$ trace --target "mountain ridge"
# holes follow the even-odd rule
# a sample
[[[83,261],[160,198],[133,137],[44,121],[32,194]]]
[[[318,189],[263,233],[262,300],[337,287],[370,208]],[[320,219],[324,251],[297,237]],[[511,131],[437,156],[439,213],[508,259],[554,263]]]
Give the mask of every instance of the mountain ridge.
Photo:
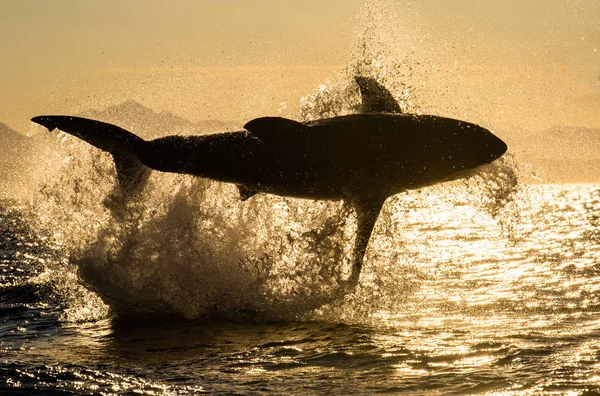
[[[128,100],[119,104],[113,105],[101,110],[88,110],[80,114],[81,116],[115,124],[136,134],[144,138],[154,138],[169,135],[182,135],[207,134],[242,129],[233,122],[224,120],[213,120],[191,121],[165,110],[158,112],[136,101]]]

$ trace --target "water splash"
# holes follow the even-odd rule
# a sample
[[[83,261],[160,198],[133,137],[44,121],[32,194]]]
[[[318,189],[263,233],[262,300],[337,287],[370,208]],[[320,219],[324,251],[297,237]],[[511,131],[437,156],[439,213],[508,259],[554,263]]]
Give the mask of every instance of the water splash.
[[[42,184],[35,201],[42,228],[62,244],[70,262],[77,267],[78,278],[122,316],[166,314],[190,318],[207,317],[276,319],[295,320],[313,318],[353,322],[372,320],[403,305],[406,296],[418,290],[421,281],[429,275],[420,269],[411,246],[416,246],[402,226],[402,217],[428,190],[391,198],[383,211],[366,257],[367,264],[356,292],[339,300],[339,286],[348,275],[356,225],[354,213],[339,202],[318,202],[262,195],[245,202],[240,201],[234,186],[181,175],[153,173],[141,199],[130,202],[124,211],[105,204],[116,182],[116,175],[110,156],[74,139],[60,136],[56,162],[47,171],[48,177]],[[483,182],[474,184],[483,190],[474,194],[479,196],[494,183],[499,183],[489,197],[492,214],[509,199],[510,167],[500,166]],[[86,316],[84,305],[69,315],[74,321]],[[506,182],[498,181],[492,174],[506,174]],[[322,96],[313,100],[328,102],[328,97]],[[68,294],[70,287],[61,286]]]
[[[352,55],[352,62],[341,71],[338,75],[322,84],[312,93],[300,98],[299,120],[304,121],[309,121],[317,119],[356,113],[360,108],[361,103],[360,92],[353,77],[360,76],[372,78],[388,89],[398,103],[403,113],[421,114],[421,109],[416,100],[416,88],[414,82],[421,78],[417,76],[420,65],[418,61],[411,59],[407,53],[400,54],[392,50],[396,48],[397,37],[388,37],[395,29],[389,28],[390,21],[386,5],[379,1],[369,1],[364,5],[363,18],[360,22],[362,27],[362,32]]]
[[[429,254],[438,254],[424,237],[404,227],[411,212],[429,202],[431,195],[449,197],[448,208],[466,200],[508,228],[519,218],[513,204],[518,188],[516,167],[510,155],[457,189],[457,184],[435,187],[390,198],[382,211],[366,256],[360,285],[354,293],[339,299],[339,286],[348,275],[356,227],[355,214],[341,202],[317,202],[263,195],[241,202],[234,186],[193,177],[153,172],[141,199],[130,202],[124,207],[109,199],[116,181],[116,173],[110,156],[66,135],[59,135],[58,144],[47,145],[47,159],[38,173],[43,176],[33,203],[39,216],[39,228],[61,244],[70,264],[77,268],[74,276],[72,267],[56,266],[50,274],[66,273],[67,284],[57,287],[69,294],[75,278],[95,292],[121,316],[160,314],[176,315],[188,318],[211,317],[299,320],[307,318],[349,322],[370,321],[402,309],[407,297],[419,290],[423,281],[435,275],[421,268],[420,261]],[[406,113],[420,113],[411,82],[418,64],[391,54],[383,37],[373,33],[378,23],[365,24],[364,35],[351,64],[335,78],[300,100],[300,119],[305,121],[355,112],[360,104],[359,89],[353,80],[356,75],[372,77],[388,88]],[[191,124],[160,113],[172,124],[170,130],[190,130]],[[107,121],[131,123],[133,118],[110,109]],[[143,126],[144,137],[160,137],[164,130],[153,129],[153,123],[147,121]],[[85,309],[73,304],[75,314],[66,315],[74,320],[85,316]],[[382,13],[370,15],[374,22]]]
[[[70,262],[77,266],[78,275],[88,288],[95,291],[120,314],[170,314],[192,318],[208,315],[236,317],[242,311],[263,317],[294,318],[332,298],[349,265],[346,261],[352,246],[352,235],[347,232],[348,215],[339,203],[322,203],[267,196],[259,196],[244,204],[239,200],[234,187],[188,176],[153,173],[141,199],[119,209],[106,203],[117,177],[110,157],[78,141],[62,137],[58,150],[62,152],[40,189],[34,203],[39,213],[39,227],[63,245]]]
[[[469,193],[468,198],[469,203],[476,206],[490,215],[498,222],[505,234],[510,239],[516,239],[515,230],[515,225],[520,222],[520,211],[518,197],[523,187],[519,183],[519,170],[513,154],[507,153],[496,161],[484,167],[476,174],[469,178],[462,180]]]
[[[407,83],[411,80],[412,68],[403,61],[385,61],[384,54],[368,54],[365,49],[359,60],[347,67],[334,79],[321,84],[315,92],[300,98],[300,108],[299,117],[301,121],[306,121],[355,113],[360,109],[361,102],[360,91],[354,79],[355,76],[371,77],[387,88],[392,94],[400,106],[403,113],[420,114],[420,108],[416,105],[412,92],[412,87]]]

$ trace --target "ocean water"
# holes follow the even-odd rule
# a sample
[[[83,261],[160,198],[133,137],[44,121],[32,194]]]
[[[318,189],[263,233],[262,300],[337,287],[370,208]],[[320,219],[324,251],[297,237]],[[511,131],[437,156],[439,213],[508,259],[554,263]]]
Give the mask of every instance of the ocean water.
[[[89,212],[77,218],[80,211],[105,210],[105,204],[86,202],[84,185],[65,205],[63,196],[47,186],[44,198],[54,197],[56,207],[7,202],[1,204],[0,353],[0,393],[87,394],[321,394],[325,393],[498,394],[592,394],[600,389],[600,214],[600,187],[589,185],[520,185],[509,180],[511,165],[505,162],[483,177],[392,197],[384,208],[357,292],[335,302],[327,299],[344,267],[345,244],[351,244],[352,218],[340,205],[267,197],[246,210],[260,213],[252,215],[231,207],[223,187],[184,178],[185,191],[160,204],[146,203],[133,218],[114,221]],[[214,207],[230,208],[233,225],[201,212],[212,198]],[[271,242],[264,244],[251,230],[261,230]],[[189,230],[178,215],[199,210],[187,217]],[[67,215],[70,207],[72,217],[62,225],[59,214]],[[116,226],[130,222],[137,224],[126,231]],[[200,232],[206,227],[215,232],[207,237]],[[197,199],[200,189],[206,196],[200,205]],[[268,223],[257,220],[270,211]],[[114,306],[112,312],[97,295]]]
[[[339,297],[339,283],[348,277],[356,227],[355,214],[340,202],[319,202],[260,194],[242,203],[234,186],[193,177],[153,172],[143,194],[125,206],[112,194],[116,176],[111,157],[65,134],[35,133],[35,165],[28,168],[30,185],[22,185],[24,199],[0,202],[0,394],[145,394],[149,395],[224,394],[365,394],[388,393],[429,394],[598,394],[600,386],[600,185],[519,184],[519,169],[510,153],[470,178],[393,196],[386,202],[369,245],[359,285],[352,293]],[[307,120],[352,112],[359,100],[352,76],[358,73],[375,77],[394,92],[404,111],[418,112],[398,70],[368,59],[348,70],[347,77],[321,87],[315,94],[302,98],[299,119]],[[87,116],[126,126],[144,137],[158,136],[166,122],[179,134],[204,132],[165,113],[148,112],[138,107],[88,112]]]

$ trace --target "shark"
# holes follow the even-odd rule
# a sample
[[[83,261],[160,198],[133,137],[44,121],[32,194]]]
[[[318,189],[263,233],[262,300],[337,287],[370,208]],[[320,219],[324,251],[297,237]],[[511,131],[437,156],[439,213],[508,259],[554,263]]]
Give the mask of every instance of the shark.
[[[358,113],[302,122],[280,117],[260,117],[246,123],[242,130],[205,135],[189,136],[172,135],[150,140],[145,140],[118,126],[96,120],[66,115],[45,115],[33,117],[32,121],[51,131],[58,129],[76,137],[112,155],[116,167],[119,193],[124,197],[134,196],[142,191],[152,170],[191,175],[237,185],[243,201],[259,193],[316,200],[342,200],[356,211],[357,229],[353,250],[351,272],[341,287],[345,291],[354,289],[359,281],[365,255],[375,224],[387,198],[396,194],[463,177],[496,160],[506,152],[508,146],[490,131],[474,123],[440,116],[403,113],[393,95],[372,77],[355,76],[361,96],[361,105]]]

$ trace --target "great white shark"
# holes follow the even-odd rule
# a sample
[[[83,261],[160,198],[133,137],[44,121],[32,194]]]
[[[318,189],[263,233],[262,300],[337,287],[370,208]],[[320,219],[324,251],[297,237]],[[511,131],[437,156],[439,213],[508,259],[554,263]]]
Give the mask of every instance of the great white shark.
[[[371,77],[355,77],[362,94],[361,113],[303,122],[279,117],[262,117],[251,120],[239,131],[197,136],[168,136],[151,140],[145,140],[118,126],[85,118],[61,115],[36,116],[31,120],[51,131],[58,129],[81,139],[113,156],[117,172],[120,193],[125,197],[134,195],[143,189],[151,170],[192,175],[238,185],[243,201],[258,193],[320,200],[342,200],[353,207],[357,215],[357,233],[354,246],[352,272],[342,286],[343,291],[353,289],[358,282],[367,246],[380,211],[386,199],[395,194],[458,178],[496,160],[506,152],[507,145],[488,130],[475,124],[455,119],[431,115],[404,114],[390,92]]]

